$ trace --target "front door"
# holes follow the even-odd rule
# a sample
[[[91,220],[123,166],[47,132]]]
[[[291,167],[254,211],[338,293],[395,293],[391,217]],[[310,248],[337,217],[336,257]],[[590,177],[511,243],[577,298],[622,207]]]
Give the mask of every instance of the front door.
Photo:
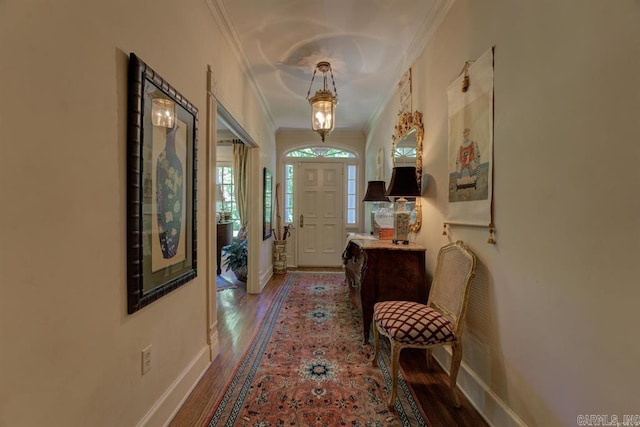
[[[344,240],[344,198],[343,163],[315,162],[300,162],[295,186],[298,197],[298,221],[297,244],[298,252],[297,257],[299,266],[340,266]]]

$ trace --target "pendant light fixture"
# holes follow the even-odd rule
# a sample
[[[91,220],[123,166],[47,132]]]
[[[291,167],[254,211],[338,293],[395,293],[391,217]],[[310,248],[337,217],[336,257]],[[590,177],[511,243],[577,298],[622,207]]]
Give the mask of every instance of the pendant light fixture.
[[[312,130],[316,132],[320,135],[323,142],[325,141],[325,137],[335,128],[335,107],[337,103],[337,92],[330,62],[322,61],[317,63],[306,98],[309,102],[311,106],[311,114]],[[317,71],[321,72],[323,76],[323,86],[321,90],[316,91],[315,95],[310,97],[314,79]],[[330,74],[333,86],[333,92],[327,88],[327,72]]]

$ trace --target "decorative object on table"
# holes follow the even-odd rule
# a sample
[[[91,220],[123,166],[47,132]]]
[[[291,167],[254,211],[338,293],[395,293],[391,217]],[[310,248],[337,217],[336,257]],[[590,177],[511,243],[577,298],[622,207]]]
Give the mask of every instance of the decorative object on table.
[[[386,193],[385,182],[380,180],[374,180],[372,181],[368,181],[367,188],[363,201],[364,202],[374,202],[374,206],[371,212],[371,227],[372,229],[371,234],[378,236],[381,225],[377,220],[376,215],[385,203],[390,203],[389,198],[384,194]]]
[[[317,63],[316,67],[314,70],[310,86],[306,98],[311,105],[311,114],[312,130],[317,132],[321,137],[323,143],[326,136],[332,132],[335,126],[335,107],[337,103],[337,91],[330,62],[322,61]],[[317,71],[322,72],[323,84],[322,89],[317,91],[313,97],[310,97],[314,79]],[[327,71],[330,74],[333,85],[333,92],[327,88]]]
[[[416,173],[416,168],[412,166],[398,166],[393,168],[392,176],[387,194],[387,196],[396,197],[397,208],[394,214],[394,234],[393,243],[400,244],[409,244],[408,236],[410,231],[411,214],[406,208],[407,197],[420,197],[421,193],[417,182]]]
[[[222,253],[225,257],[224,263],[225,271],[231,270],[236,276],[238,280],[245,282],[247,281],[248,242],[248,239],[240,239],[235,237],[230,244],[222,248]]]
[[[369,358],[371,353],[370,346],[362,343],[357,332],[363,327],[361,314],[348,300],[348,291],[341,273],[290,272],[282,282],[248,346],[246,351],[210,414],[206,423],[210,427],[228,425],[275,425],[300,426],[304,425],[347,426],[363,425],[390,426],[430,426],[430,422],[413,395],[407,383],[401,377],[399,394],[394,412],[388,409],[385,400],[390,379],[389,369],[372,369]],[[380,355],[380,367],[391,367],[386,351]]]
[[[272,192],[273,190],[273,182],[272,173],[265,167],[263,170],[263,241],[272,236],[272,232],[273,228],[272,224],[273,198]]]
[[[448,165],[449,175],[449,205],[445,225],[459,225],[489,227],[489,243],[495,243],[492,207],[493,193],[493,47],[475,61],[466,61],[460,76],[448,87],[449,133]],[[447,232],[445,226],[443,232]]]
[[[381,225],[378,231],[378,236],[379,240],[389,241],[393,241],[394,237],[394,227],[393,229],[394,214],[391,209],[385,209],[385,213],[379,216],[378,220]]]
[[[128,251],[127,264],[128,314],[134,312],[196,277],[197,273],[196,211],[197,201],[196,197],[198,110],[194,106],[137,56],[131,52],[129,63],[128,88],[127,173],[127,243]]]
[[[476,257],[462,241],[445,245],[439,252],[427,304],[407,301],[384,301],[375,304],[373,317],[374,351],[373,363],[375,366],[379,349],[379,334],[389,338],[391,346],[392,374],[392,386],[389,407],[393,407],[397,396],[399,361],[400,353],[403,348],[427,349],[427,368],[429,365],[432,348],[448,345],[452,346],[452,359],[450,371],[450,384],[452,397],[456,407],[460,407],[460,400],[456,393],[456,380],[462,357],[462,348],[461,341],[468,302],[470,284],[475,274],[476,266]]]

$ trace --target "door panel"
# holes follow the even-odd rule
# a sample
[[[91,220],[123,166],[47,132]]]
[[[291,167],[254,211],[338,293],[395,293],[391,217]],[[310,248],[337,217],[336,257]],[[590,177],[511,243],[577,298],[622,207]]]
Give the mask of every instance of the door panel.
[[[299,166],[300,171],[296,184],[300,202],[297,211],[301,214],[298,218],[298,246],[299,250],[297,258],[299,266],[341,266],[341,257],[344,238],[344,214],[343,163],[323,163],[301,162]]]

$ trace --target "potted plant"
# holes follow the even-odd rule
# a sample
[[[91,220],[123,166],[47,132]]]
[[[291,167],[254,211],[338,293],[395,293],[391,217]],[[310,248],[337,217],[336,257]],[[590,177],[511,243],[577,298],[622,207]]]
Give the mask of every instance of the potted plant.
[[[224,265],[226,267],[225,271],[232,270],[236,276],[238,280],[246,282],[247,278],[247,270],[248,250],[247,248],[248,244],[246,239],[241,239],[237,238],[233,238],[232,243],[222,248],[222,252],[225,256]]]

